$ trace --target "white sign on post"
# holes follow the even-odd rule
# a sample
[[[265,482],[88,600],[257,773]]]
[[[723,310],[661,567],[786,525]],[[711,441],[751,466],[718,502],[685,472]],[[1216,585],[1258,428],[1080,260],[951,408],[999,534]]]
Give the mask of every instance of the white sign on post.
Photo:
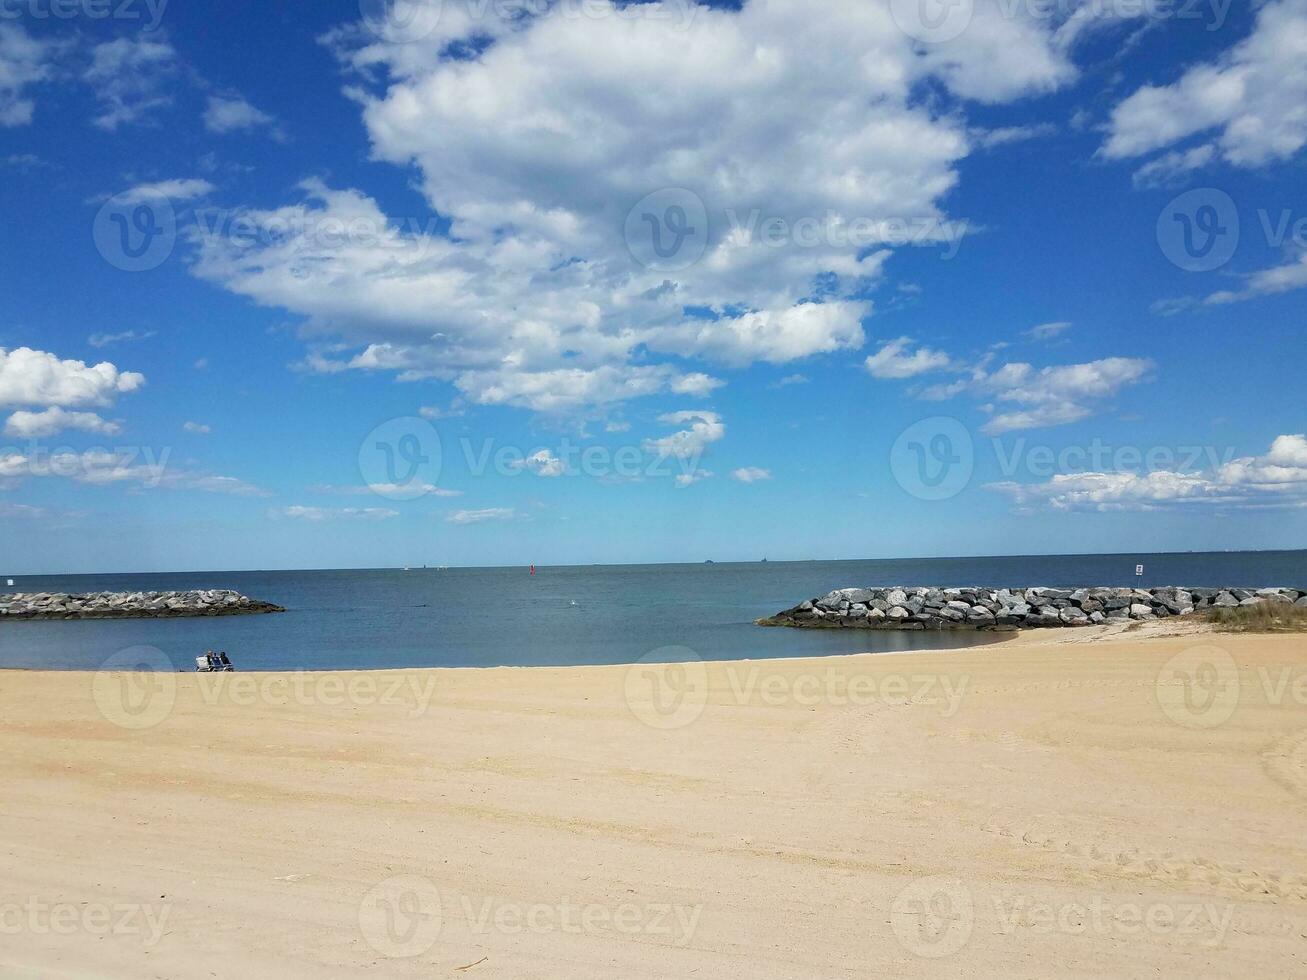
[[[1138,564],[1135,571],[1136,576],[1142,576],[1144,572],[1144,567],[1142,564]]]

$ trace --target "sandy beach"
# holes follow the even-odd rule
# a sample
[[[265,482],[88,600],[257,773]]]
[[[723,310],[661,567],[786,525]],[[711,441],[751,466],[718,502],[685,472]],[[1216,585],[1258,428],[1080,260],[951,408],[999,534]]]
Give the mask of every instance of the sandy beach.
[[[407,671],[345,674],[142,675],[3,671],[0,681],[0,972],[9,977],[331,977],[397,975],[535,978],[1130,975],[1285,976],[1307,974],[1307,638],[1227,635],[1158,627],[1130,633],[1043,631],[966,652],[659,666]]]

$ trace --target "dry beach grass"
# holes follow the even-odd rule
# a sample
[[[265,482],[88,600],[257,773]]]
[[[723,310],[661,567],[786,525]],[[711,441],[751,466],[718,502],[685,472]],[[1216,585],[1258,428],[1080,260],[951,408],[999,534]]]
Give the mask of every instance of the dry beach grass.
[[[158,677],[14,671],[0,673],[0,972],[7,976],[184,976],[751,977],[1144,975],[1287,976],[1307,973],[1307,643],[1301,635],[1215,634],[1194,623],[1158,622],[1132,634],[1110,629],[1029,632],[987,648],[953,652],[696,665]]]

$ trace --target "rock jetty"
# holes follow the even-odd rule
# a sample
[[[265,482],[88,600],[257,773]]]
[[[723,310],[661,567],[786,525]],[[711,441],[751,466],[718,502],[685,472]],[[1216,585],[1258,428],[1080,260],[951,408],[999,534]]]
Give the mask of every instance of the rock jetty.
[[[1100,587],[1071,589],[1039,587],[1023,588],[841,588],[757,622],[770,626],[932,630],[966,629],[1009,630],[1037,627],[1069,627],[1186,615],[1201,609],[1227,608],[1277,602],[1307,606],[1307,590],[1285,588],[1243,589],[1189,588],[1173,587],[1146,589]]]
[[[0,594],[0,622],[7,620],[21,620],[202,617],[285,612],[284,607],[253,599],[231,590],[197,590],[188,591],[114,593],[104,592],[81,594],[53,593],[36,593]]]

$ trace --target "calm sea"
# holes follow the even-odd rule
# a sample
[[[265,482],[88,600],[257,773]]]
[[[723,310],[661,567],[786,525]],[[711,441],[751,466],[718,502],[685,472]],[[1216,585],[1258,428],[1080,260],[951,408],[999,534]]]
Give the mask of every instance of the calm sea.
[[[0,624],[0,667],[94,669],[115,653],[138,644],[157,647],[181,668],[207,648],[225,649],[241,670],[344,669],[424,666],[568,665],[630,663],[672,645],[689,647],[704,659],[740,659],[928,649],[987,641],[985,635],[772,629],[753,626],[754,620],[837,587],[874,585],[999,586],[1163,585],[1307,587],[1307,551],[1282,552],[1067,556],[851,561],[540,567],[534,577],[524,567],[504,568],[113,574],[16,578],[12,591],[67,592],[229,588],[288,607],[288,613],[263,616],[164,620],[13,622]]]

